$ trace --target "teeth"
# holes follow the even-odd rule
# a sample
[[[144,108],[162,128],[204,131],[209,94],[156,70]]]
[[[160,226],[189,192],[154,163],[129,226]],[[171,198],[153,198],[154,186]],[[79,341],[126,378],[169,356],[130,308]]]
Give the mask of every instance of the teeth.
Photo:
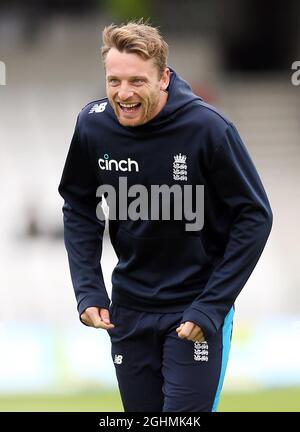
[[[121,106],[127,108],[129,108],[134,107],[138,105],[138,103],[132,104],[128,104],[120,103]]]

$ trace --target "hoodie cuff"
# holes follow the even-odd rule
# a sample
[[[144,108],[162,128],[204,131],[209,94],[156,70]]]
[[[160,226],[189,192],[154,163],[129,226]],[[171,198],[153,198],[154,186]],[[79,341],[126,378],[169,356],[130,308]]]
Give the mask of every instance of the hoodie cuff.
[[[79,316],[79,320],[85,325],[86,325],[81,319],[81,314],[89,307],[97,307],[102,308],[109,309],[110,303],[110,302],[109,298],[105,299],[101,296],[88,296],[79,302],[77,309],[78,309]]]
[[[191,307],[184,312],[181,322],[191,321],[198,325],[202,330],[204,334],[204,336],[206,340],[213,336],[217,332],[217,328],[213,322],[207,315],[200,311]]]

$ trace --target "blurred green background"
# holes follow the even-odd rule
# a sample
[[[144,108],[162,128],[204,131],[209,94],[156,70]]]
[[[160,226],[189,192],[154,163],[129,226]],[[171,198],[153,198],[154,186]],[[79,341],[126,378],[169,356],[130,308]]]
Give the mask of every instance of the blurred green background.
[[[29,395],[12,395],[4,397],[0,397],[0,403],[1,411],[29,411],[33,412],[42,411],[50,411],[57,412],[61,411],[74,412],[88,411],[91,412],[122,412],[123,410],[121,401],[118,392],[106,391],[94,393],[92,392],[70,395],[55,395],[43,394]],[[287,388],[281,389],[267,390],[255,392],[232,393],[224,392],[221,397],[218,411],[222,412],[287,412],[300,411],[300,388]]]

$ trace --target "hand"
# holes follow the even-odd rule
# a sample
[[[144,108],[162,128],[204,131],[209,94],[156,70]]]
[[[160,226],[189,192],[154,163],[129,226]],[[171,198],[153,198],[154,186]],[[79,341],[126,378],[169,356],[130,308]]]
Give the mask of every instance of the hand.
[[[181,324],[176,330],[177,334],[181,339],[185,339],[190,340],[194,342],[204,342],[205,338],[202,330],[199,326],[192,322],[188,321],[185,321],[187,322]]]
[[[96,307],[89,307],[85,309],[85,310],[81,315],[80,317],[83,322],[88,326],[105,329],[107,330],[115,327],[114,324],[110,323],[109,310],[107,309]]]

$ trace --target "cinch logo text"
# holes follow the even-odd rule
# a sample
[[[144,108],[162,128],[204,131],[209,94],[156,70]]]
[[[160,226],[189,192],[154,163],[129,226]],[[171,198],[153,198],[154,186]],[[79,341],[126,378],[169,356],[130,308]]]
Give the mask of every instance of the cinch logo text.
[[[129,158],[126,160],[122,160],[118,161],[113,159],[109,159],[109,155],[108,154],[104,154],[104,158],[99,158],[98,161],[99,166],[101,170],[105,170],[110,171],[114,170],[117,171],[130,171],[134,170],[137,172],[139,171],[139,167],[137,162]]]

